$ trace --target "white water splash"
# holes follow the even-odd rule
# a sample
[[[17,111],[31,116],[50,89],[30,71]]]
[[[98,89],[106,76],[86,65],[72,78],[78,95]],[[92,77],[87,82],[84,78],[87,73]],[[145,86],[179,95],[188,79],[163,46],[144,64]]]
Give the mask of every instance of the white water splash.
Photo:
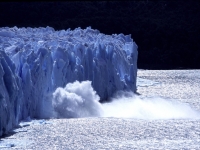
[[[137,96],[130,92],[126,92],[122,91],[117,93],[112,99],[110,103],[102,103],[104,104],[99,103],[99,97],[93,89],[90,81],[85,81],[81,82],[75,81],[77,82],[67,84],[65,88],[57,88],[53,95],[53,99],[52,104],[54,111],[54,117],[59,118],[68,118],[91,117],[117,117],[124,118],[147,119],[200,119],[200,113],[192,108],[187,104],[178,102],[177,100],[166,99],[158,97],[145,98],[141,98]]]

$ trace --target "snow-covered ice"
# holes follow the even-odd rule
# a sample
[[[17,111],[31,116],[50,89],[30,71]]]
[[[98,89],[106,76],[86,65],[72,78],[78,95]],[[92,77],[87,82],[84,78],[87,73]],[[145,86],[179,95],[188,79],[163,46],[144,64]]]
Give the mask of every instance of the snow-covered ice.
[[[100,99],[96,100],[107,101],[116,91],[123,90],[136,91],[137,63],[137,46],[130,35],[117,34],[107,35],[101,33],[97,30],[93,30],[90,26],[85,29],[77,28],[73,30],[64,30],[56,31],[50,27],[29,28],[5,27],[0,28],[0,121],[0,135],[7,132],[20,122],[19,121],[28,117],[44,118],[49,117],[49,113],[51,112],[52,98],[52,93],[59,87],[65,87],[69,83],[76,81],[90,81],[93,87]],[[77,94],[75,97],[77,103],[81,103]],[[66,97],[75,95],[69,93]],[[72,92],[67,88],[68,93]],[[80,100],[84,101],[85,97]],[[55,92],[54,96],[57,96]]]

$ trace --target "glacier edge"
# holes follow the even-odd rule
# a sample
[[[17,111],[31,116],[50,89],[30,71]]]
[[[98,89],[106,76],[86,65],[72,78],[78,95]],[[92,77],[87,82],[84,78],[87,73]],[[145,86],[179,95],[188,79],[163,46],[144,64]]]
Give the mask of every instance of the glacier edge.
[[[44,118],[45,116],[43,112],[45,107],[45,101],[49,100],[53,92],[59,87],[65,87],[67,83],[71,83],[75,81],[83,81],[88,80],[92,82],[92,86],[99,96],[101,101],[106,101],[116,92],[121,90],[136,91],[137,63],[138,52],[136,43],[132,40],[130,35],[117,34],[107,35],[101,33],[97,30],[91,29],[91,27],[87,27],[86,29],[77,28],[73,30],[67,30],[55,31],[52,27],[26,28],[19,28],[15,27],[11,28],[5,27],[0,29],[0,122],[0,136],[6,133],[19,123],[19,121],[24,119],[30,116],[32,118]]]

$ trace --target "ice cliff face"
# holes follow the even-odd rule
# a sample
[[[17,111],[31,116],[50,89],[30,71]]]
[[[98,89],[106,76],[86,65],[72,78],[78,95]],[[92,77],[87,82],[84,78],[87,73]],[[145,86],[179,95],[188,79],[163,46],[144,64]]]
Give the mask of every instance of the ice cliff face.
[[[107,35],[101,33],[97,30],[94,30],[89,27],[85,29],[78,28],[74,30],[67,30],[55,31],[52,27],[40,28],[19,28],[15,27],[11,28],[6,27],[4,28],[0,28],[0,122],[0,136],[5,133],[18,124],[19,121],[29,116],[41,118],[41,112],[45,107],[45,100],[49,99],[54,91],[59,87],[63,87],[67,84],[77,80],[80,81],[88,80],[92,81],[92,85],[102,101],[107,99],[115,92],[119,90],[127,90],[136,91],[137,61],[137,45],[132,40],[130,35],[119,34]]]

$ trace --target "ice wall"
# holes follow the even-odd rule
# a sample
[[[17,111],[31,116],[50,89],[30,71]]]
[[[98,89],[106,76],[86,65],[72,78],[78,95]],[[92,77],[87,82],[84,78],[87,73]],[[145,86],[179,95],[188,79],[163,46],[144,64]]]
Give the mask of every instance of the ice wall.
[[[0,29],[0,122],[0,136],[18,124],[19,121],[29,116],[34,117],[43,118],[42,113],[45,109],[46,101],[49,101],[53,91],[58,87],[64,87],[68,83],[73,82],[76,80],[81,81],[88,80],[92,81],[92,85],[102,101],[107,100],[114,93],[119,90],[125,90],[136,91],[137,61],[137,44],[132,40],[130,35],[117,34],[109,35],[102,34],[98,30],[94,30],[89,27],[85,29],[77,28],[74,30],[67,30],[55,31],[52,27],[41,28],[19,28],[15,27],[11,28],[5,27]]]

